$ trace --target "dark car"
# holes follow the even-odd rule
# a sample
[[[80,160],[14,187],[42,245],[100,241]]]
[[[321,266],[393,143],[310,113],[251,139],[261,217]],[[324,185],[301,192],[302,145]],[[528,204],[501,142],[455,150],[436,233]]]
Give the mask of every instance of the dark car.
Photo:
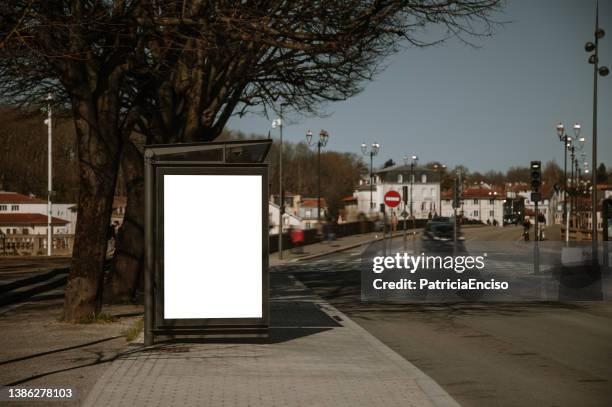
[[[503,219],[504,226],[505,225],[517,225],[521,224],[521,220],[519,216],[517,215],[505,215]]]
[[[422,240],[430,240],[442,242],[449,241],[453,241],[454,237],[454,222],[447,220],[440,220],[436,219],[428,222],[425,226],[422,236]],[[464,238],[458,230],[458,240],[464,240]]]

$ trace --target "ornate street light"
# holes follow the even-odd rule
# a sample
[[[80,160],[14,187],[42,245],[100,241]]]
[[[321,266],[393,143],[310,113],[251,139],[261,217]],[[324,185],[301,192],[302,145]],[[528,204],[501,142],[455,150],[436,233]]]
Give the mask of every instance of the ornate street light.
[[[365,142],[361,144],[361,150],[363,154],[370,157],[370,211],[373,211],[373,157],[377,155],[380,149],[380,144],[374,142],[368,151],[368,146]]]
[[[596,14],[594,36],[594,42],[589,41],[585,45],[585,51],[589,53],[594,52],[588,57],[588,62],[593,65],[593,110],[592,165],[592,212],[591,216],[592,224],[592,262],[594,266],[598,266],[597,219],[597,99],[598,101],[597,92],[598,76],[606,77],[609,73],[609,69],[605,66],[599,67],[598,53],[599,47],[599,40],[603,38],[605,34],[604,30],[599,27],[598,10],[598,1],[596,4]]]
[[[320,212],[321,193],[320,184],[321,175],[320,170],[320,156],[321,148],[326,146],[329,138],[329,135],[327,131],[322,129],[319,134],[319,139],[316,143],[317,149],[317,169],[318,173],[317,190],[317,220],[319,224],[321,223]],[[309,129],[306,134],[306,139],[309,146],[313,145],[312,141],[313,137],[313,134]]]
[[[410,176],[410,215],[414,223],[413,210],[413,194],[414,172],[414,168],[418,161],[418,156],[414,155],[409,156],[407,154],[403,159],[406,165],[410,164],[410,171],[411,169]]]

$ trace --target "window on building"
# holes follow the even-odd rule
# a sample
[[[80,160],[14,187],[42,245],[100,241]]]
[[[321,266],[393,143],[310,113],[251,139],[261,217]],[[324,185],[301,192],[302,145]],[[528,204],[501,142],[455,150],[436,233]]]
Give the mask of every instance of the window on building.
[[[489,201],[490,205],[494,205],[495,201],[494,199],[490,199]]]
[[[0,211],[7,211],[7,205],[0,205]]]
[[[403,178],[402,174],[398,174],[397,178],[397,182],[399,183],[403,183]]]
[[[478,215],[478,210],[476,210],[473,212],[473,216],[477,217]]]
[[[426,174],[422,174],[421,177],[421,181],[422,183],[426,183],[427,181],[427,176]]]
[[[18,211],[19,209],[19,205],[12,205],[11,207],[11,211]]]
[[[478,204],[478,199],[474,199],[473,202],[474,204]]]
[[[490,212],[489,210],[489,215],[490,217],[494,217],[494,212],[492,209]]]
[[[27,235],[29,234],[29,230],[27,228],[23,228],[22,233],[23,235]]]

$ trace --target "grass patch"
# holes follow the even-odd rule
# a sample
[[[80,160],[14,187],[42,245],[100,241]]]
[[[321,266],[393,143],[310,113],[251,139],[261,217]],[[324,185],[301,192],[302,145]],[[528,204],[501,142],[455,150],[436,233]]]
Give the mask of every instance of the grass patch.
[[[138,318],[136,322],[129,328],[124,332],[125,338],[126,336],[126,341],[130,342],[134,340],[143,330],[144,326],[144,318]]]
[[[102,324],[111,323],[117,321],[117,318],[109,314],[101,312],[103,313],[93,314],[90,316],[80,318],[78,321],[79,324]]]

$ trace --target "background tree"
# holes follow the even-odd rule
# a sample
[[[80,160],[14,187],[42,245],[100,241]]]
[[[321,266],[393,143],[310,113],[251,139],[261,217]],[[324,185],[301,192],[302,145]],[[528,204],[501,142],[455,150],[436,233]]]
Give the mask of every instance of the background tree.
[[[518,166],[512,166],[507,170],[506,175],[506,182],[516,183],[520,182],[521,183],[528,183],[530,180],[530,170],[528,167]]]
[[[43,122],[46,117],[44,113],[37,110],[33,111],[27,111],[0,107],[0,141],[0,190],[13,191],[28,195],[31,194],[46,199],[47,191],[47,127]],[[54,134],[53,163],[54,195],[53,202],[76,203],[78,198],[78,163],[76,157],[76,136],[71,118],[56,117],[53,128]]]
[[[387,168],[392,167],[396,165],[395,161],[393,159],[389,159],[383,164],[383,168]]]
[[[4,100],[17,104],[41,105],[47,92],[53,92],[57,107],[68,106],[74,123],[79,170],[78,220],[69,277],[65,295],[64,318],[68,321],[77,321],[91,316],[100,310],[101,291],[108,230],[119,160],[125,138],[131,131],[129,109],[126,109],[126,96],[122,93],[126,74],[131,68],[132,56],[138,40],[134,17],[137,1],[93,2],[83,0],[67,1],[33,1],[7,0],[0,4],[0,88]]]
[[[551,185],[557,184],[561,186],[563,185],[564,176],[564,172],[555,161],[548,161],[545,165],[542,173],[542,177],[545,182]]]
[[[137,87],[145,91],[143,114],[137,128],[150,139],[171,142],[211,141],[219,136],[231,115],[252,112],[267,114],[283,105],[286,117],[294,113],[301,115],[319,114],[323,102],[344,100],[360,92],[364,82],[370,80],[379,72],[385,57],[397,51],[402,40],[414,46],[427,46],[440,40],[424,41],[419,37],[427,26],[438,25],[446,29],[447,37],[455,36],[465,41],[474,36],[491,34],[494,24],[489,15],[498,8],[499,0],[473,0],[450,3],[446,1],[356,0],[331,0],[324,2],[274,0],[256,4],[219,1],[214,2],[169,0],[156,2],[138,20],[146,37],[147,67],[144,74],[136,77]],[[133,284],[125,285],[125,281],[136,282],[144,254],[142,244],[127,244],[142,242],[143,209],[142,194],[143,167],[125,165],[125,184],[129,186],[127,212],[133,225],[119,234],[119,249],[111,277],[112,297],[122,300],[134,292]]]

